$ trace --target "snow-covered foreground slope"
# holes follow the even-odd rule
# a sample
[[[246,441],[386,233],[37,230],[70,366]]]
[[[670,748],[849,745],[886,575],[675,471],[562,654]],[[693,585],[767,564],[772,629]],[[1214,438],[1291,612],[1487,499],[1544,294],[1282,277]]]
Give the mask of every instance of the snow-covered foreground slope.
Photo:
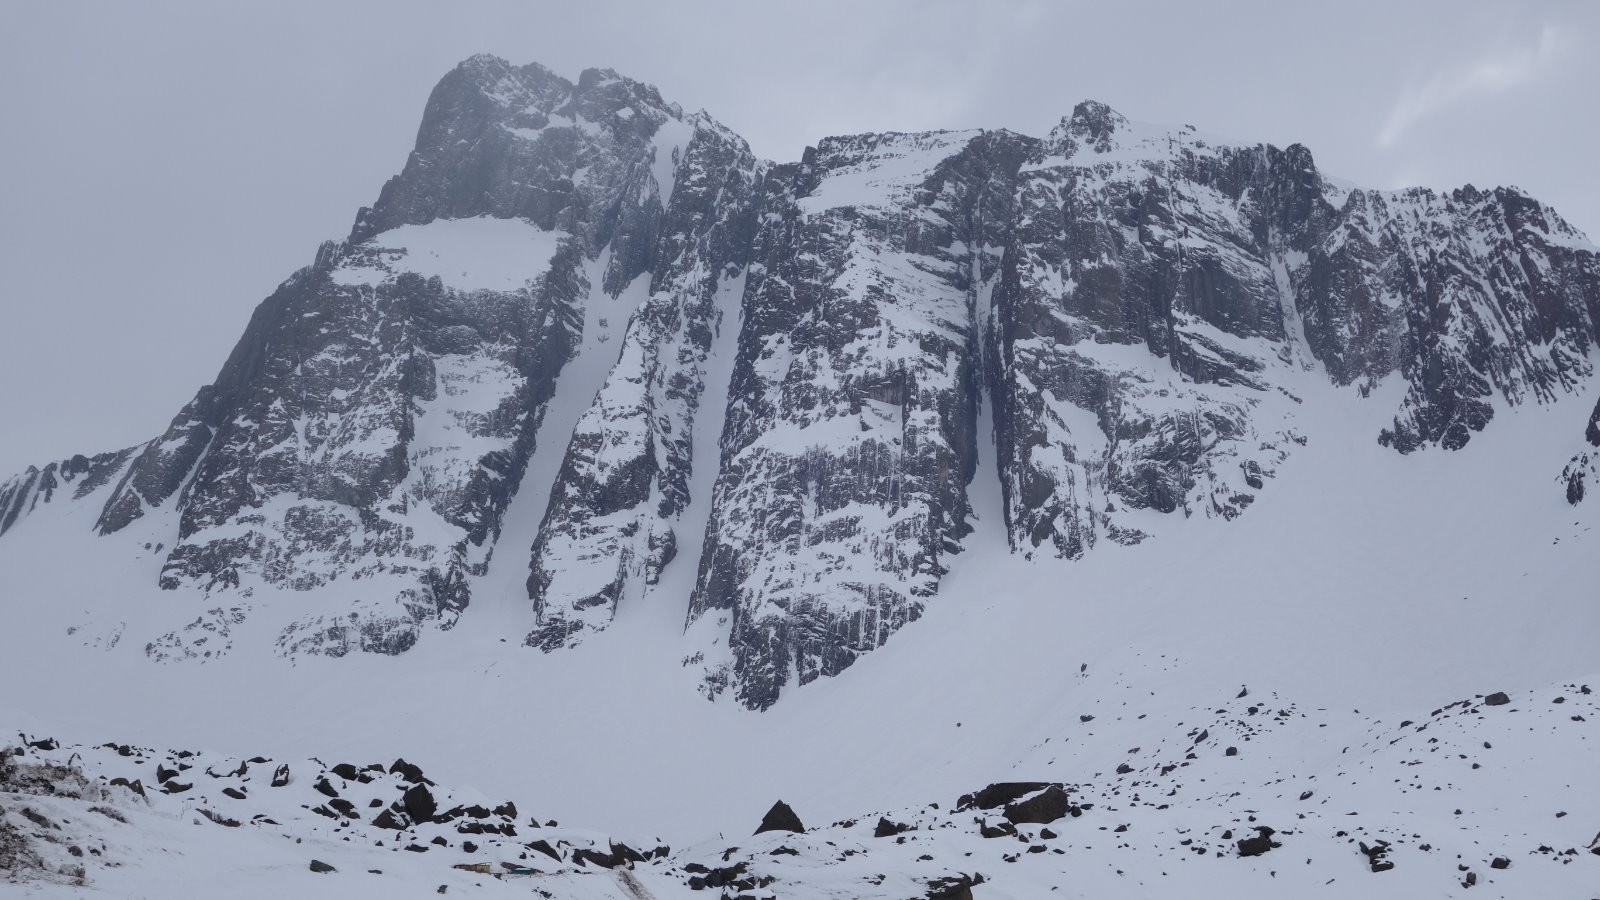
[[[367,765],[167,751],[110,743],[89,747],[33,739],[0,769],[0,859],[39,896],[169,897],[194,894],[191,885],[225,885],[229,896],[406,896],[458,892],[479,896],[635,898],[712,896],[841,898],[1109,896],[1262,897],[1441,897],[1476,888],[1471,897],[1584,896],[1600,870],[1600,851],[1585,852],[1586,799],[1600,790],[1596,768],[1541,765],[1553,756],[1581,758],[1600,699],[1587,683],[1505,695],[1464,698],[1398,724],[1368,720],[1364,737],[1316,770],[1275,769],[1360,716],[1298,706],[1275,695],[1243,689],[1183,734],[1160,736],[1126,753],[1151,765],[1081,773],[1081,782],[1005,782],[912,807],[874,811],[805,831],[730,832],[684,847],[634,844],[541,817],[527,805],[435,783],[405,759]],[[1229,769],[1281,776],[1248,785]]]
[[[415,760],[435,779],[645,848],[659,839],[716,858],[730,845],[835,896],[873,896],[861,878],[896,871],[927,881],[948,869],[987,875],[973,896],[1038,896],[1046,884],[1077,895],[1177,895],[1159,873],[1221,896],[1278,896],[1326,885],[1329,896],[1411,896],[1456,890],[1465,864],[1498,896],[1567,896],[1600,877],[1600,858],[1554,857],[1537,849],[1581,847],[1598,827],[1587,799],[1600,795],[1593,698],[1577,685],[1600,685],[1592,641],[1600,632],[1593,506],[1569,507],[1551,485],[1578,402],[1513,409],[1463,451],[1397,455],[1370,440],[1372,419],[1392,407],[1308,383],[1302,424],[1308,439],[1247,517],[1199,522],[1139,547],[1112,547],[1076,562],[1021,561],[1005,552],[997,489],[975,487],[973,549],[955,560],[938,603],[883,649],[761,714],[701,699],[677,659],[686,643],[662,637],[656,609],[619,607],[614,625],[566,654],[536,654],[464,624],[400,657],[302,658],[291,668],[248,635],[253,619],[209,636],[235,650],[203,665],[150,665],[138,608],[188,598],[147,588],[160,556],[127,561],[109,544],[82,537],[81,506],[53,506],[0,545],[0,567],[13,614],[0,636],[7,728],[69,740],[196,748],[230,758]],[[253,876],[298,892],[308,856],[354,871],[425,863],[367,864],[365,848],[339,860],[268,837],[210,850],[217,826],[180,817],[126,832],[130,854],[189,845],[190,853],[145,872],[144,897],[210,871],[211,859],[267,858]],[[1063,781],[1095,809],[1054,828],[1065,857],[974,834],[970,814],[948,815],[951,800],[993,781]],[[795,839],[808,848],[792,859],[744,837],[776,798],[791,802],[808,825],[859,818],[862,826]],[[1252,810],[1284,846],[1259,859],[1239,860],[1221,831],[1242,837]],[[905,845],[868,837],[874,811],[930,825]],[[1390,840],[1397,869],[1374,875],[1338,830],[1365,841]],[[1499,690],[1514,698],[1508,706],[1448,705]],[[51,565],[66,540],[82,547],[81,565]],[[107,632],[77,628],[83,622],[127,621]],[[855,840],[869,850],[829,863]],[[1512,859],[1511,870],[1488,869],[1494,855]],[[906,897],[904,880],[877,895]]]

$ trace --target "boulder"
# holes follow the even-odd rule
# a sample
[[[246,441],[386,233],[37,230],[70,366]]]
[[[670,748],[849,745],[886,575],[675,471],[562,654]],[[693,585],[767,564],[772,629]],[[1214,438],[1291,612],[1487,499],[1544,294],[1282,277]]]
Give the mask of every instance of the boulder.
[[[1238,853],[1239,857],[1251,857],[1263,854],[1282,845],[1271,840],[1275,830],[1266,826],[1255,826],[1258,833],[1255,837],[1243,838],[1237,842]]]
[[[411,783],[430,783],[423,775],[419,766],[409,763],[402,758],[397,758],[388,770],[390,774],[398,774],[404,780]]]
[[[973,887],[984,883],[985,879],[981,874],[971,875],[962,874],[958,876],[953,876],[937,879],[928,883],[927,900],[974,900]]]
[[[1009,804],[1021,798],[1049,787],[1053,783],[1043,782],[1007,782],[992,784],[974,793],[964,795],[957,801],[956,812],[972,808],[991,809]]]
[[[545,854],[557,862],[562,862],[562,855],[551,845],[547,841],[540,839],[527,844],[528,849]]]
[[[764,817],[754,834],[759,834],[771,831],[784,831],[796,833],[804,833],[805,828],[792,808],[779,799]]]
[[[1029,797],[1010,804],[1005,807],[1003,815],[1013,824],[1048,824],[1068,815],[1073,809],[1062,786],[1058,784],[1051,784],[1043,790]]]
[[[874,831],[874,836],[879,838],[901,834],[911,829],[911,826],[901,823],[893,822],[881,816]]]
[[[405,811],[414,823],[430,822],[437,809],[436,801],[425,784],[417,783],[405,791],[402,802]]]

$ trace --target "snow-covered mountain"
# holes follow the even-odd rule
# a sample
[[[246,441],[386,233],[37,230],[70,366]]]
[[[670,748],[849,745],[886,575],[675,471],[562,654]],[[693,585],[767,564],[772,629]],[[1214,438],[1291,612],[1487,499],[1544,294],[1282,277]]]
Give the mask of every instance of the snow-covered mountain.
[[[352,227],[262,303],[221,372],[148,444],[45,464],[0,484],[0,656],[16,678],[61,666],[112,686],[92,700],[48,684],[13,709],[20,726],[120,728],[91,740],[278,745],[275,754],[391,754],[386,725],[345,730],[342,716],[418,717],[393,752],[427,753],[464,784],[484,773],[566,809],[700,836],[780,794],[841,817],[926,803],[997,780],[1060,782],[1099,808],[1141,808],[1161,837],[1133,852],[1159,856],[1194,827],[1234,832],[1254,807],[1304,817],[1275,779],[1332,778],[1334,746],[1363,745],[1353,798],[1383,797],[1379,766],[1400,765],[1369,707],[1417,715],[1496,684],[1573,692],[1600,629],[1592,491],[1600,474],[1600,251],[1549,208],[1513,189],[1363,191],[1320,173],[1307,151],[1131,122],[1100,102],[1082,102],[1045,138],[983,130],[826,137],[795,163],[762,161],[728,128],[608,69],[567,78],[479,55],[446,74],[429,99],[411,158]],[[1263,734],[1229,691],[1244,681],[1265,692],[1285,736],[1272,765],[1215,773],[1205,733]],[[965,853],[971,815],[895,812],[927,833],[962,832],[930,853]],[[1192,761],[1258,807],[1211,789],[1150,803]],[[974,890],[970,871],[897,861],[927,889]],[[799,850],[803,870],[859,836],[842,823]],[[1581,728],[1555,719],[1552,753],[1592,755]],[[1432,809],[1404,807],[1372,828],[1437,829]],[[817,896],[908,896],[881,876],[875,895],[849,879]],[[126,764],[83,747],[90,776]],[[1454,784],[1490,815],[1509,806]],[[182,716],[185,701],[210,704],[203,725]]]
[[[1012,550],[1078,558],[1103,540],[1139,544],[1174,515],[1239,516],[1301,442],[1291,370],[1311,369],[1360,392],[1397,377],[1407,392],[1376,439],[1405,454],[1430,445],[1459,450],[1506,405],[1549,401],[1587,387],[1600,312],[1600,256],[1553,212],[1514,190],[1355,191],[1322,177],[1305,148],[1235,144],[1182,129],[1134,125],[1101,103],[1084,102],[1045,139],[985,131],[827,138],[795,165],[759,162],[736,134],[611,71],[588,70],[575,85],[541,67],[476,56],[445,76],[430,98],[412,157],[351,230],[262,304],[225,367],[150,444],[28,471],[0,491],[4,529],[71,483],[73,500],[101,506],[94,531],[112,536],[146,515],[161,519],[162,588],[210,592],[216,610],[149,643],[155,658],[203,657],[194,640],[243,617],[274,614],[261,586],[316,593],[308,612],[280,625],[280,653],[400,652],[459,619],[498,548],[501,567],[523,566],[531,547],[499,545],[511,501],[544,509],[531,549],[529,645],[555,652],[608,625],[619,603],[673,604],[704,639],[692,656],[712,696],[729,687],[750,707],[769,707],[787,685],[837,673],[921,614],[969,530],[973,483],[999,481]],[[692,593],[660,587],[672,564],[697,570]],[[555,471],[525,478],[539,452],[562,454]],[[996,466],[978,470],[977,445],[994,440]]]

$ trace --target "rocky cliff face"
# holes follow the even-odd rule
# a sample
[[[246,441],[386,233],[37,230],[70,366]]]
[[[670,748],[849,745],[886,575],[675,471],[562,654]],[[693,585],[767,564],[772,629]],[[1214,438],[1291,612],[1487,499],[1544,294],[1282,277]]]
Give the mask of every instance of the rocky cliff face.
[[[156,659],[205,658],[205,636],[275,611],[285,591],[311,597],[277,629],[279,653],[399,652],[462,616],[489,565],[526,567],[532,646],[554,653],[606,628],[632,602],[682,609],[688,655],[709,694],[764,709],[790,686],[837,674],[922,613],[973,526],[972,490],[997,486],[1012,550],[1077,559],[1105,540],[1134,545],[1189,517],[1238,517],[1304,440],[1296,424],[1309,378],[1368,392],[1397,378],[1406,386],[1391,425],[1372,438],[1401,452],[1462,447],[1506,405],[1555,399],[1590,383],[1600,310],[1600,254],[1550,210],[1512,189],[1378,192],[1349,189],[1321,175],[1306,148],[1238,144],[1182,129],[1135,125],[1101,103],[1083,102],[1044,139],[987,131],[829,137],[795,163],[771,165],[704,113],[687,115],[648,86],[599,69],[570,82],[542,68],[476,56],[445,76],[429,99],[413,155],[343,242],[330,243],[261,305],[225,367],[150,444],[56,463],[0,484],[0,534],[64,493],[102,506],[94,530],[112,536],[137,522],[161,544],[163,588],[222,595],[212,614],[149,643]],[[495,550],[511,502],[545,504],[533,544]],[[1581,500],[1597,454],[1581,451],[1562,475],[1569,500]],[[554,478],[516,495],[536,451],[560,454]]]
[[[835,674],[919,614],[969,527],[966,485],[974,475],[980,368],[976,324],[980,294],[1009,200],[1008,182],[1030,141],[1010,134],[964,133],[874,135],[826,140],[800,164],[777,168],[769,177],[748,283],[712,512],[689,621],[726,611],[729,655],[707,661],[712,693],[731,683],[746,705],[769,706],[784,685]]]
[[[718,348],[732,341],[739,324],[739,308],[765,164],[757,162],[743,140],[703,117],[693,119],[694,133],[683,152],[660,224],[648,294],[627,325],[613,368],[575,428],[534,547],[528,586],[539,623],[526,642],[548,651],[580,641],[584,631],[605,628],[624,594],[639,595],[677,555],[681,542],[697,540],[698,534],[680,534],[690,502],[697,451],[704,469],[715,466],[715,445],[703,435],[706,421],[720,422],[727,373],[711,376]],[[707,408],[708,391],[719,398]]]
[[[1590,415],[1578,450],[1564,468],[1560,479],[1565,488],[1565,495],[1569,504],[1576,506],[1584,500],[1589,490],[1588,485],[1600,478],[1600,402],[1597,402],[1594,412]]]
[[[1017,223],[995,299],[997,437],[1012,545],[1020,551],[1079,557],[1102,538],[1133,544],[1145,538],[1152,512],[1234,517],[1247,506],[1298,437],[1286,419],[1294,397],[1283,388],[1305,351],[1288,340],[1296,299],[1278,283],[1286,257],[1327,212],[1319,179],[1302,149],[1217,146],[1184,129],[1168,132],[1134,126],[1101,104],[1085,103],[1057,127],[1019,175]]]
[[[76,485],[70,495],[73,500],[81,499],[101,488],[111,479],[117,477],[145,446],[139,446],[116,452],[99,454],[93,457],[78,455],[48,464],[42,469],[31,467],[25,472],[0,483],[0,536],[40,506],[54,500],[58,491],[69,485]]]
[[[282,653],[402,652],[429,622],[447,628],[468,604],[471,577],[482,574],[563,369],[584,340],[588,311],[609,306],[625,320],[617,300],[650,266],[672,176],[696,126],[650,88],[604,71],[586,71],[576,86],[537,66],[515,68],[491,57],[474,57],[445,77],[430,98],[414,154],[371,209],[363,209],[347,242],[323,245],[313,265],[295,275],[262,304],[216,383],[202,390],[160,438],[139,452],[106,505],[97,530],[109,535],[158,508],[176,516],[176,537],[160,576],[163,588],[233,589],[248,598],[261,584],[307,592],[329,586],[327,610],[288,625],[278,641]]]
[[[1458,450],[1492,418],[1495,401],[1549,400],[1576,389],[1594,371],[1590,353],[1600,316],[1600,272],[1593,246],[1550,210],[1511,188],[1482,191],[1467,187],[1442,195],[1420,188],[1397,193],[1353,192],[1342,211],[1340,226],[1317,247],[1312,261],[1347,271],[1363,270],[1364,286],[1357,291],[1376,298],[1402,326],[1383,330],[1399,334],[1396,367],[1410,388],[1392,426],[1379,439],[1404,453],[1431,444]],[[1318,293],[1317,271],[1308,271],[1307,294],[1336,303],[1344,296]]]

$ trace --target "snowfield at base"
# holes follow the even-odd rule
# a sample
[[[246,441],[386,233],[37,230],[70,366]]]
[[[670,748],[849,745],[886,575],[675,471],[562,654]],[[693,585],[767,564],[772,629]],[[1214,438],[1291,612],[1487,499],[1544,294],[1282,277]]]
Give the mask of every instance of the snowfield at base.
[[[1583,401],[1505,408],[1469,448],[1398,456],[1370,438],[1393,398],[1324,387],[1308,372],[1299,423],[1309,439],[1247,515],[1231,522],[1197,519],[1136,547],[1111,547],[1076,562],[1022,561],[1005,550],[996,485],[973,484],[976,532],[922,618],[838,677],[821,680],[762,714],[701,698],[692,670],[675,665],[692,639],[661,629],[664,603],[619,607],[614,626],[564,654],[539,654],[469,626],[479,609],[516,608],[517,599],[480,593],[455,630],[428,635],[405,657],[298,658],[292,665],[266,651],[276,596],[235,631],[233,652],[208,664],[152,665],[140,651],[158,629],[142,621],[146,608],[202,601],[152,588],[160,554],[127,561],[123,542],[87,536],[93,504],[54,505],[0,543],[0,583],[16,617],[0,635],[0,674],[10,686],[0,716],[10,729],[87,745],[113,741],[248,757],[417,761],[438,783],[499,798],[640,847],[659,837],[676,848],[756,847],[746,836],[775,799],[789,799],[809,826],[950,801],[989,782],[1032,779],[1073,783],[1096,808],[1056,828],[1069,852],[972,863],[990,879],[973,896],[1424,896],[1460,892],[1458,863],[1479,873],[1473,896],[1577,896],[1600,881],[1600,858],[1539,859],[1536,848],[1582,846],[1597,827],[1600,757],[1576,684],[1600,685],[1592,641],[1600,629],[1594,512],[1567,506],[1553,485],[1566,430]],[[147,864],[94,875],[106,896],[183,896],[190,885],[229,882],[238,896],[423,894],[452,877],[442,860],[334,843],[300,845],[176,814],[162,797],[145,825],[117,832],[127,854]],[[1199,838],[1214,849],[1251,809],[1284,846],[1261,858],[1200,857],[1178,842]],[[984,840],[953,827],[921,837],[940,865],[960,866],[973,847],[1022,852],[1015,839]],[[816,866],[810,895],[791,888],[778,896],[874,896],[809,850],[800,857],[764,857]],[[1397,845],[1395,871],[1369,874],[1365,859],[1332,832],[1354,824]],[[1431,713],[1457,701],[1503,689],[1515,703],[1474,716]],[[312,856],[359,874],[372,867],[413,877],[315,876],[304,869]],[[81,621],[116,621],[117,637],[68,631]],[[523,561],[498,554],[484,582],[515,590],[496,568]],[[81,552],[82,565],[53,567],[64,545]],[[890,852],[877,849],[864,864],[884,872]],[[1492,855],[1514,859],[1511,870],[1489,870]],[[590,879],[599,896],[630,896]],[[921,872],[914,853],[894,864]]]

